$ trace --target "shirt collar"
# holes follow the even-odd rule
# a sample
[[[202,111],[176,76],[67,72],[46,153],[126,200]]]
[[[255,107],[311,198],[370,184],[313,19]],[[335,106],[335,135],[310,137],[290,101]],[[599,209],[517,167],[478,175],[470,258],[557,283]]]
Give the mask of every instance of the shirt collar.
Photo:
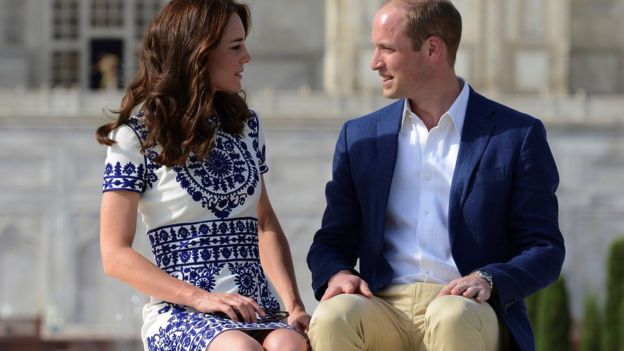
[[[469,95],[469,85],[463,79],[459,78],[460,82],[463,86],[459,94],[449,109],[442,116],[446,115],[448,114],[452,120],[457,132],[461,137],[461,134],[465,118],[467,107]],[[409,99],[404,99],[403,114],[402,123],[401,127],[402,129],[406,119],[412,115],[417,118],[418,118],[416,114],[412,112],[411,108],[409,104]]]

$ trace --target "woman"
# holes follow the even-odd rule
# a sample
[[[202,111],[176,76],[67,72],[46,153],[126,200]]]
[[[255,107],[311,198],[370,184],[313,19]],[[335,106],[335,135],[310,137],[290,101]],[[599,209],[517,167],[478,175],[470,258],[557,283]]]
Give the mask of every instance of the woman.
[[[159,13],[145,35],[137,74],[124,95],[117,120],[97,129],[97,141],[108,146],[101,207],[101,251],[104,271],[152,297],[143,310],[142,337],[146,350],[306,350],[305,334],[310,320],[298,293],[288,244],[270,203],[262,176],[267,170],[263,136],[258,116],[249,109],[240,93],[243,66],[251,60],[244,43],[250,27],[249,8],[231,0],[171,0]],[[156,265],[132,249],[138,209],[146,226]],[[286,324],[274,316],[280,305],[270,289],[263,266],[289,314]]]

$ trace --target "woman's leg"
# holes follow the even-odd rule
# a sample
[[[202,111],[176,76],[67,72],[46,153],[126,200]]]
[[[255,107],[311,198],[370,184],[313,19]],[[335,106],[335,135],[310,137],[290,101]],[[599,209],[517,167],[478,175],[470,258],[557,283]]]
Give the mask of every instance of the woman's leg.
[[[211,342],[207,350],[208,351],[229,351],[233,350],[248,351],[262,351],[264,350],[261,344],[256,340],[243,331],[234,330],[230,330],[221,333]]]
[[[308,347],[305,338],[300,334],[293,330],[287,329],[277,329],[270,332],[263,341],[263,347],[268,351],[306,351]]]

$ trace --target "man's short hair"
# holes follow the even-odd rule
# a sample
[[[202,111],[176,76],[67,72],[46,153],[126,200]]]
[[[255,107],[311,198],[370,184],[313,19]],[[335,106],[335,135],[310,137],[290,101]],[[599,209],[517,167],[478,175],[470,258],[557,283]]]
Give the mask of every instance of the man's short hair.
[[[426,39],[432,36],[440,37],[447,47],[449,63],[454,66],[457,52],[461,38],[462,26],[462,21],[460,13],[450,1],[446,0],[389,0],[384,3],[396,3],[402,6],[406,9],[406,34],[412,41],[412,49],[419,50]]]

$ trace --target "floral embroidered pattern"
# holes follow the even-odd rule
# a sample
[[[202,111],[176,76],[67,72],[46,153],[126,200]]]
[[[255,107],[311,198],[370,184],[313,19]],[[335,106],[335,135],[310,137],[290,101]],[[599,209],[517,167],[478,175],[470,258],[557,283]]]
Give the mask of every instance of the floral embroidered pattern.
[[[105,166],[103,185],[103,191],[118,190],[127,190],[141,192],[145,191],[147,187],[152,188],[154,183],[158,180],[155,171],[161,166],[151,161],[155,156],[155,151],[149,149],[144,156],[143,164],[136,165],[132,162],[127,162],[123,164],[120,162],[111,163],[107,162]],[[147,129],[144,124],[143,114],[139,113],[128,120],[128,125],[135,133],[141,142],[147,137]]]
[[[142,192],[145,186],[145,181],[144,176],[145,170],[142,164],[138,165],[138,166],[131,162],[126,163],[122,165],[119,161],[114,164],[106,163],[105,168],[103,182],[103,191],[116,190],[127,190],[139,192]]]
[[[234,208],[244,205],[248,197],[254,194],[259,182],[259,175],[268,171],[265,161],[265,147],[259,142],[259,123],[257,115],[252,112],[252,117],[247,121],[248,136],[251,141],[252,151],[244,138],[239,135],[231,135],[218,130],[214,145],[207,160],[199,160],[195,155],[191,155],[185,166],[176,166],[172,168],[177,173],[176,180],[180,185],[191,196],[193,200],[201,203],[203,207],[208,208],[217,218],[227,218]],[[251,154],[255,151],[255,159]]]
[[[147,149],[145,153],[144,161],[146,165],[147,171],[145,175],[145,186],[151,188],[153,187],[153,184],[158,180],[155,171],[162,166],[153,161],[158,154],[154,149]],[[145,122],[143,112],[138,113],[129,119],[128,124],[134,131],[139,138],[142,144],[147,137],[148,131]]]
[[[165,327],[159,328],[159,332],[147,338],[146,343],[149,350],[154,351],[184,350],[193,351],[205,351],[212,340],[221,332],[226,330],[235,329],[243,330],[248,329],[258,330],[259,329],[267,329],[288,328],[286,324],[281,322],[261,323],[255,323],[235,322],[231,320],[211,314],[201,313],[185,309],[183,307],[170,304],[164,304],[167,305],[158,312],[162,313],[166,313],[171,315]]]
[[[234,208],[245,204],[246,198],[254,193],[259,183],[259,177],[257,165],[246,144],[240,137],[218,132],[216,139],[208,159],[199,161],[196,156],[191,155],[185,166],[173,166],[174,170],[177,174],[176,180],[180,185],[196,201],[201,202],[202,206],[209,209],[217,218],[226,218]]]
[[[157,265],[167,272],[182,271],[181,267],[207,263],[213,263],[234,261],[239,262],[243,261],[254,262],[258,261],[257,219],[253,218],[238,218],[229,220],[216,220],[197,223],[181,224],[154,229],[147,233]]]
[[[147,233],[151,244],[156,263],[163,270],[171,275],[211,292],[215,285],[216,277],[220,276],[226,268],[234,277],[239,294],[255,298],[265,306],[272,308],[278,308],[279,304],[270,291],[259,261],[257,229],[257,218],[238,218],[227,220],[217,220],[169,226],[152,230]]]
[[[127,123],[135,132],[141,141],[142,142],[147,139],[148,134],[148,130],[145,122],[144,113],[141,111],[129,118],[128,123]]]
[[[240,294],[247,296],[256,296],[259,287],[257,278],[261,273],[258,265],[247,263],[230,263],[229,266],[231,272],[235,274],[235,281],[238,288]]]
[[[248,124],[250,131],[248,135],[252,140],[253,147],[256,153],[256,157],[257,157],[261,174],[268,172],[268,167],[266,164],[266,148],[264,144],[260,145],[259,140],[259,123],[258,118],[256,114],[252,112],[252,117],[249,119]]]

